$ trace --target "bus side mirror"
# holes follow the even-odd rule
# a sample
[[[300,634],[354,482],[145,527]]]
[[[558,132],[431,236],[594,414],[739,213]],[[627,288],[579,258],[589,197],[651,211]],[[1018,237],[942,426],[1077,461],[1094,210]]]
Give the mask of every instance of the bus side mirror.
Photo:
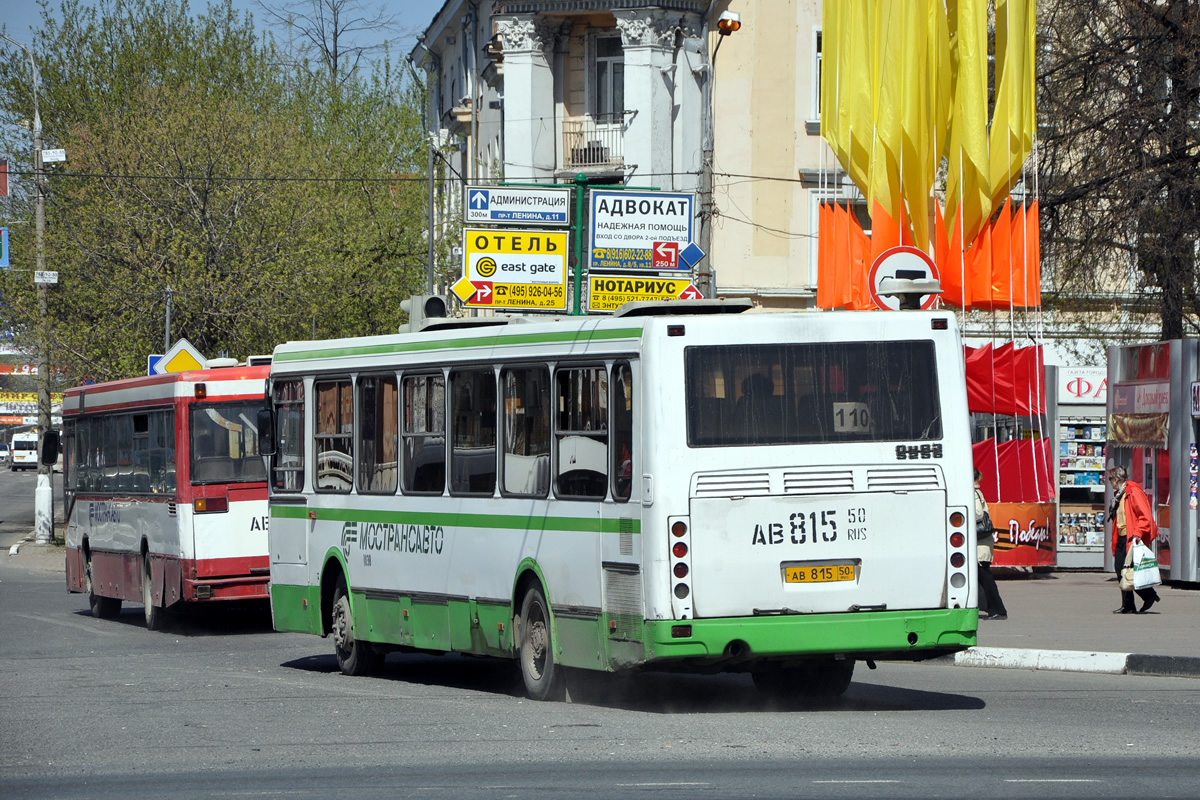
[[[42,440],[40,459],[40,464],[48,466],[53,466],[58,462],[60,447],[60,433],[55,430],[49,430],[44,433]]]
[[[269,409],[260,409],[257,414],[258,436],[258,447],[260,455],[267,456],[272,456],[276,455],[275,446],[275,436],[274,413]]]

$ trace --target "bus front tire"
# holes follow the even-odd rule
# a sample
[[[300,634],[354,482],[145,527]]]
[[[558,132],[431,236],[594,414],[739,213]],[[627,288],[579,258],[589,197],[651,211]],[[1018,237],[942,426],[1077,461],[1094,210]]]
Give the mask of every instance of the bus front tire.
[[[153,589],[151,563],[149,553],[144,553],[142,561],[142,595],[144,607],[144,614],[147,630],[154,631],[161,630],[165,621],[166,609],[155,605],[153,601]]]
[[[541,590],[532,586],[524,596],[518,621],[518,659],[528,698],[539,701],[556,701],[565,698],[565,680],[564,667],[555,663],[548,605]]]
[[[96,618],[109,619],[116,617],[120,611],[122,603],[120,599],[105,597],[96,594],[94,590],[92,562],[89,556],[85,562],[84,583],[88,597],[91,615]]]
[[[381,658],[369,642],[357,640],[354,634],[354,625],[345,578],[339,577],[335,590],[331,612],[331,629],[338,666],[343,673],[349,676],[365,676],[374,672]]]

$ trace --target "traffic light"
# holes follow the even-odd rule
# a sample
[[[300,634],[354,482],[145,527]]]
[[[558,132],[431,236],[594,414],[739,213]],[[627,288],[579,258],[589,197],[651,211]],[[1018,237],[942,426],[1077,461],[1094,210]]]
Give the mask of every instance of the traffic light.
[[[431,320],[448,317],[448,305],[445,297],[438,295],[415,295],[400,303],[400,308],[408,314],[407,332],[420,332]],[[406,328],[402,327],[400,332],[404,332]]]

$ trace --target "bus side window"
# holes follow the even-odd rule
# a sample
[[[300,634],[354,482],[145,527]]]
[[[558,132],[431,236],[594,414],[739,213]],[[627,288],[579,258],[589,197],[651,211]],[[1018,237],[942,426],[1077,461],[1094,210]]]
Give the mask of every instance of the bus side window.
[[[451,493],[456,494],[476,494],[491,495],[495,492],[497,474],[496,463],[496,377],[492,368],[454,371],[450,374],[452,411],[451,424]]]
[[[276,454],[272,457],[271,478],[274,489],[281,492],[294,492],[303,490],[305,450],[304,424],[305,408],[304,385],[301,379],[275,382],[272,400],[275,406],[276,426]]]
[[[358,490],[365,493],[384,494],[394,494],[397,486],[397,416],[398,412],[397,383],[394,377],[368,376],[359,379],[359,407],[358,450],[359,454],[358,477]]]
[[[549,372],[545,367],[505,368],[500,375],[503,392],[504,447],[502,489],[505,495],[544,497],[548,494],[550,481],[550,391]]]
[[[316,462],[315,489],[319,491],[350,493],[353,483],[353,454],[352,443],[353,397],[352,387],[349,379],[316,383],[314,387],[317,401],[316,410],[315,454]]]
[[[633,382],[631,369],[628,362],[619,362],[612,367],[612,399],[610,405],[612,412],[612,440],[610,450],[612,461],[611,469],[613,477],[613,498],[618,501],[628,501],[631,495],[634,457],[633,426]]]
[[[576,499],[602,499],[606,496],[608,481],[608,377],[604,367],[563,368],[556,372],[556,395],[557,409],[555,425],[556,467],[555,491],[558,497]]]
[[[406,375],[402,381],[403,409],[402,448],[402,488],[405,493],[442,495],[445,483],[445,382],[442,374],[432,375]]]

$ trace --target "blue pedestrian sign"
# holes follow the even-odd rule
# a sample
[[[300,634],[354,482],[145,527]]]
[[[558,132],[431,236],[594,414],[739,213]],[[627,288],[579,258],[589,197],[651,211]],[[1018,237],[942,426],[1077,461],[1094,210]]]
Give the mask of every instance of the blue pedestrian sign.
[[[0,228],[0,268],[7,268],[10,266],[9,255],[9,240],[7,228]]]
[[[464,221],[473,224],[507,224],[557,226],[568,226],[572,192],[572,187],[536,188],[493,186],[489,187],[469,186],[466,190],[466,199],[464,205]]]

